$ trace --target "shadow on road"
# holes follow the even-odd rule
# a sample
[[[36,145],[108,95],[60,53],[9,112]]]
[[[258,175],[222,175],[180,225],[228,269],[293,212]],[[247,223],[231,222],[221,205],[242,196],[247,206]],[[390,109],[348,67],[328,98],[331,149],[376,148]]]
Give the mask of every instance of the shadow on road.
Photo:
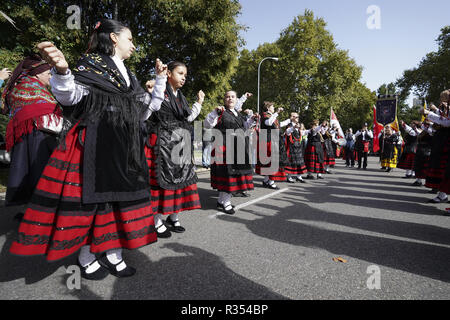
[[[238,299],[261,300],[279,300],[287,298],[234,272],[224,264],[221,258],[201,249],[176,243],[168,243],[161,248],[168,249],[179,255],[174,257],[167,257],[157,261],[151,261],[148,256],[137,250],[127,251],[125,257],[128,263],[137,268],[137,272],[132,278],[115,279],[110,299],[153,300],[233,300]],[[84,285],[81,290],[73,291],[69,293],[78,299],[89,300],[104,299]]]
[[[299,246],[324,249],[337,255],[342,255],[355,258],[376,264],[447,282],[450,282],[450,249],[441,246],[386,238],[379,236],[332,230],[321,226],[320,223],[327,223],[361,229],[374,232],[446,244],[450,243],[448,229],[426,225],[372,218],[353,216],[319,210],[293,200],[285,200],[290,204],[280,211],[278,207],[265,205],[264,208],[277,211],[277,213],[269,216],[259,213],[255,210],[242,210],[260,217],[260,219],[250,220],[239,218],[239,210],[235,216],[221,216],[217,218],[231,222],[244,224],[250,231],[259,236],[273,240]],[[327,200],[333,202],[333,198]],[[319,225],[310,225],[315,223]]]

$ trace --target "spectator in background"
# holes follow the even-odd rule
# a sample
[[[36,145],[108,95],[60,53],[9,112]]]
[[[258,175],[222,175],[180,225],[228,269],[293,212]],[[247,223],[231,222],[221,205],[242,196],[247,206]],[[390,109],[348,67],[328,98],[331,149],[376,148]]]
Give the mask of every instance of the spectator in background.
[[[358,156],[358,169],[361,169],[361,165],[362,165],[364,170],[368,169],[367,168],[367,156],[368,156],[370,140],[373,139],[373,135],[372,131],[367,129],[367,123],[365,123],[361,130],[358,131],[354,136],[356,140],[355,143],[355,149],[357,150]]]
[[[0,87],[2,87],[3,83],[11,76],[12,72],[7,68],[2,68],[4,69],[0,70]]]
[[[51,154],[57,145],[57,138],[63,124],[62,111],[56,100],[48,89],[51,77],[50,70],[51,66],[38,55],[33,55],[24,59],[15,69],[2,95],[3,104],[1,113],[9,115],[10,119],[6,131],[6,150],[11,152],[11,163],[5,202],[6,206],[15,205],[22,205],[28,203],[44,168]],[[4,68],[1,73],[7,75],[11,73]]]
[[[355,164],[354,151],[354,147],[355,139],[353,133],[352,128],[349,128],[346,133],[345,140],[346,138],[345,153],[346,167],[350,167],[350,165],[353,169]]]
[[[2,68],[4,69],[0,70],[0,88],[2,87],[4,82],[11,76],[12,72],[7,68]],[[2,108],[2,99],[0,99],[0,108]]]
[[[202,166],[207,169],[209,169],[211,164],[211,152],[212,142],[211,129],[209,129],[203,128],[202,152]]]

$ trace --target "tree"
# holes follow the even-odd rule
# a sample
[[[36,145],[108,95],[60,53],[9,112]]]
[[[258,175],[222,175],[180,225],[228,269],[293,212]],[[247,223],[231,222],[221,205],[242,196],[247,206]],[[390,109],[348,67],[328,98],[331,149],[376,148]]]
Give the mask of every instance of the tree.
[[[256,93],[257,89],[257,67],[260,60],[267,56],[275,56],[280,58],[278,62],[264,62],[261,68],[260,102],[271,99],[286,110],[282,117],[286,118],[291,111],[298,111],[303,122],[307,125],[314,119],[329,119],[331,106],[335,112],[343,126],[360,126],[371,119],[371,107],[376,99],[375,94],[363,85],[360,81],[362,68],[356,65],[355,61],[348,56],[348,52],[337,48],[332,36],[325,28],[326,24],[322,18],[315,18],[311,11],[306,10],[304,14],[297,16],[289,26],[281,32],[279,39],[274,43],[265,43],[253,51],[243,50],[240,55],[238,69],[233,81],[236,90],[240,93],[251,90]],[[255,109],[256,96],[247,104]]]
[[[441,33],[436,40],[438,44],[438,51],[429,53],[421,60],[418,67],[404,71],[402,78],[398,79],[396,84],[401,89],[402,93],[407,95],[412,90],[417,95],[426,99],[427,102],[439,103],[439,96],[442,91],[450,88],[450,26],[446,26],[441,29]]]
[[[188,80],[183,90],[188,100],[194,101],[197,91],[202,89],[207,95],[202,112],[204,114],[215,106],[218,99],[228,86],[237,64],[238,48],[243,42],[238,33],[244,28],[236,22],[236,17],[240,14],[241,6],[237,0],[219,0],[215,1],[201,0],[135,0],[131,6],[127,1],[109,0],[94,1],[90,0],[67,1],[37,0],[8,0],[0,3],[0,9],[13,19],[21,30],[20,32],[0,16],[0,59],[2,66],[14,69],[18,62],[42,40],[53,41],[64,53],[69,63],[73,67],[81,54],[86,51],[93,26],[102,18],[116,18],[130,27],[136,47],[136,52],[127,63],[143,84],[152,76],[156,58],[160,58],[164,62],[175,60],[183,61],[188,67]],[[71,30],[67,28],[67,21],[70,16],[66,8],[75,4],[81,8],[81,29]]]

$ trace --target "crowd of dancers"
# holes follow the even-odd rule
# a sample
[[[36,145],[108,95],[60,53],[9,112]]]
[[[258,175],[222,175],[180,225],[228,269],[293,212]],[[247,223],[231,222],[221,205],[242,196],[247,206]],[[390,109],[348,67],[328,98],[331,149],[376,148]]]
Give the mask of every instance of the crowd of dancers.
[[[123,260],[122,249],[136,249],[185,230],[179,219],[179,213],[201,208],[194,162],[190,156],[180,161],[172,157],[178,146],[191,143],[191,138],[182,133],[191,131],[193,122],[200,114],[205,95],[200,89],[195,103],[190,107],[181,90],[185,83],[188,71],[185,64],[175,61],[165,64],[157,58],[155,69],[157,76],[142,89],[135,75],[123,64],[135,51],[131,30],[116,20],[102,20],[95,27],[87,52],[81,56],[75,68],[70,69],[63,53],[51,42],[38,43],[39,54],[28,57],[3,78],[9,78],[2,95],[2,111],[10,117],[6,133],[7,150],[11,150],[11,163],[5,205],[27,205],[16,238],[10,249],[11,254],[24,256],[45,255],[48,261],[55,261],[76,253],[83,278],[99,281],[110,274],[120,277],[131,277],[137,271]],[[224,94],[223,105],[210,112],[203,122],[205,129],[216,131],[223,138],[210,142],[212,159],[225,159],[204,164],[210,168],[211,187],[219,192],[217,208],[227,214],[234,214],[233,196],[250,197],[248,191],[254,189],[253,175],[263,175],[263,188],[278,189],[279,182],[304,183],[306,179],[324,179],[324,175],[330,174],[338,156],[345,158],[347,166],[355,166],[355,157],[359,168],[366,169],[370,143],[374,134],[364,125],[355,135],[349,129],[343,137],[338,127],[314,120],[307,128],[300,122],[298,113],[292,112],[289,118],[282,121],[278,118],[284,110],[276,107],[274,102],[264,101],[262,115],[241,109],[250,92],[238,100],[236,91],[230,90]],[[407,170],[407,177],[416,176],[415,186],[424,183],[439,192],[434,202],[446,201],[449,186],[448,145],[448,106],[449,94],[442,94],[440,107],[425,112],[428,120],[404,126],[406,142],[398,164],[400,136],[387,126],[379,138],[382,143],[381,164],[388,171],[397,166]],[[233,148],[230,159],[229,130],[240,130],[255,133],[245,138],[243,149]],[[250,148],[253,139],[257,139],[256,148]]]

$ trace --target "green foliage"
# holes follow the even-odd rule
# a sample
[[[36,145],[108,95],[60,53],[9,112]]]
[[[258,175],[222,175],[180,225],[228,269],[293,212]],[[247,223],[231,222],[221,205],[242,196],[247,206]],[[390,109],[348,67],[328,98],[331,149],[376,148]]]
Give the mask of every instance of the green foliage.
[[[429,53],[423,58],[418,67],[404,71],[403,77],[396,81],[397,86],[402,90],[402,94],[407,95],[412,90],[414,94],[425,98],[427,102],[434,102],[437,106],[439,103],[439,96],[442,91],[450,88],[450,26],[446,26],[441,29],[441,33],[436,40],[439,46],[438,51]]]
[[[53,1],[49,0],[8,0],[0,2],[0,9],[15,21],[20,32],[1,16],[0,21],[0,67],[9,67],[12,71],[25,55],[35,50],[35,45],[42,41],[52,41],[61,49],[72,68],[81,54],[87,50],[90,34],[95,23],[103,17],[116,19],[126,24],[132,32],[137,51],[126,63],[143,84],[153,76],[156,57],[165,62],[176,60],[184,62],[188,68],[188,79],[183,91],[189,101],[194,102],[198,91],[203,90],[206,95],[202,116],[214,107],[218,98],[230,87],[229,83],[237,65],[238,48],[243,43],[238,33],[245,28],[236,22],[236,17],[240,14],[241,6],[237,0],[218,0],[214,1],[202,0],[134,0],[131,6],[129,1],[107,0],[96,1],[88,0]],[[67,8],[72,5],[78,5],[81,9],[81,30],[69,30],[66,23],[73,13],[67,13]]]
[[[238,69],[233,81],[234,88],[241,94],[247,91],[255,94],[245,105],[256,111],[257,97],[257,80],[258,64],[264,57],[271,56],[281,58],[278,62],[270,60],[264,61],[261,66],[260,97],[260,103],[266,100],[274,101],[285,110],[281,118],[287,119],[289,112],[296,111],[300,113],[301,120],[307,127],[313,119],[325,120],[330,118],[330,108],[332,107],[343,127],[359,127],[365,122],[371,122],[372,107],[376,100],[375,93],[366,88],[360,81],[362,68],[356,65],[355,61],[349,57],[347,51],[338,49],[331,34],[325,29],[326,25],[324,19],[316,18],[311,11],[306,10],[304,14],[297,16],[291,24],[281,32],[279,39],[274,43],[265,43],[253,51],[243,50],[240,55]]]

